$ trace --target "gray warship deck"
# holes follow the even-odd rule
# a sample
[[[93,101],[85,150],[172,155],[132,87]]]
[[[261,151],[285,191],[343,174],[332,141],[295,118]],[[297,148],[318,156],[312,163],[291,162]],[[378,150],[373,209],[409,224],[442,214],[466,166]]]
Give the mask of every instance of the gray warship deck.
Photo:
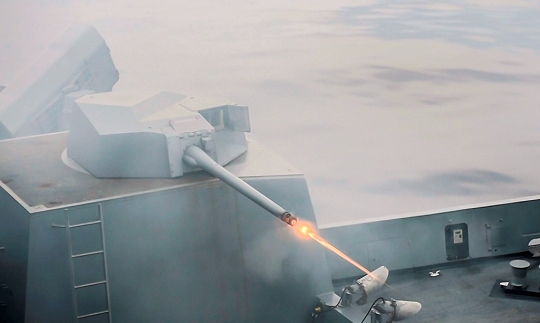
[[[392,287],[386,286],[375,295],[371,296],[367,304],[361,308],[365,311],[374,300],[379,296],[418,301],[422,304],[422,310],[406,322],[421,323],[435,322],[442,323],[467,322],[486,323],[507,322],[536,323],[540,321],[540,298],[505,295],[497,284],[499,280],[508,280],[512,277],[509,262],[514,259],[527,259],[531,264],[527,277],[529,281],[540,280],[539,259],[529,258],[529,253],[448,263],[443,265],[391,272],[386,284]],[[338,294],[342,287],[351,283],[354,278],[334,281],[334,286]],[[432,278],[429,273],[440,269],[440,275]]]

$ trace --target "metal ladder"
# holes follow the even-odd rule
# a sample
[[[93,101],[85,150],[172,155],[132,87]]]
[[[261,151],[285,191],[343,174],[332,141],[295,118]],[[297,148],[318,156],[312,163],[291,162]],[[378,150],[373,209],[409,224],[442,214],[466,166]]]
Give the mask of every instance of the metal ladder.
[[[111,322],[110,301],[106,254],[105,253],[105,241],[104,236],[102,207],[99,203],[99,220],[74,224],[70,224],[70,217],[66,212],[66,225],[68,240],[73,291],[72,292],[75,309],[76,321],[82,323],[86,321],[85,319],[93,317],[92,322],[96,319],[100,322]],[[90,228],[86,235],[92,237],[92,232],[99,232],[101,236],[100,243],[100,247],[95,250],[78,253],[74,248],[73,239],[80,235],[84,237],[80,232],[86,228]],[[89,263],[92,266],[84,266]],[[92,274],[92,267],[94,271]],[[99,315],[101,319],[97,318]]]

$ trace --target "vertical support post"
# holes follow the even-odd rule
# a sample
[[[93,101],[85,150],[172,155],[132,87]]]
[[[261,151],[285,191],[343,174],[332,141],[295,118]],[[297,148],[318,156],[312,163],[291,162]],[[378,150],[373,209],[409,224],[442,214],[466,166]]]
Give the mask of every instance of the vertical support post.
[[[75,286],[75,275],[72,254],[73,256],[72,243],[70,228],[69,216],[68,209],[64,209],[65,219],[67,234],[68,244],[69,256],[69,260],[71,272],[71,280],[73,288],[72,289],[72,296],[74,308],[74,321],[77,322],[78,320],[78,307]]]
[[[111,307],[110,300],[109,280],[108,277],[108,269],[107,256],[105,240],[104,228],[103,213],[103,208],[101,203],[98,204],[98,205],[101,224],[102,244],[104,264],[105,277],[106,283],[107,302],[108,310],[108,315],[109,323],[113,322],[112,321]]]

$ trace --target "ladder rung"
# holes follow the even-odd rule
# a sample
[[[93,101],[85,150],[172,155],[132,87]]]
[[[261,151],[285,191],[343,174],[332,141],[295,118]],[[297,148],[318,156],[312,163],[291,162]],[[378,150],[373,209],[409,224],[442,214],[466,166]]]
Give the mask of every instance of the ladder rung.
[[[102,250],[98,250],[100,251],[97,251],[85,253],[80,254],[72,255],[72,258],[74,258],[88,256],[97,254],[101,254],[105,251]]]
[[[105,311],[97,312],[84,315],[78,316],[77,315],[77,319],[81,319],[93,316],[95,316],[107,313],[110,311],[106,310]]]
[[[98,224],[102,222],[100,220],[96,220],[98,221],[95,221],[83,223],[71,225],[70,224],[69,228],[72,228],[84,226]]]
[[[80,285],[75,286],[74,288],[76,289],[88,287],[96,285],[104,284],[108,283],[105,280],[104,281],[100,281],[86,284]]]

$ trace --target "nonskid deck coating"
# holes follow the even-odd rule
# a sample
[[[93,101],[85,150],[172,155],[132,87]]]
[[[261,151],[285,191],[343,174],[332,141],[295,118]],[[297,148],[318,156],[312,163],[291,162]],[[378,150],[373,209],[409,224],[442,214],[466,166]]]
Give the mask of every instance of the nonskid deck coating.
[[[524,259],[530,262],[531,266],[527,276],[529,280],[540,280],[539,260],[530,257],[526,253],[515,255],[448,263],[438,266],[426,267],[395,272],[390,269],[390,273],[387,283],[390,287],[384,287],[374,295],[370,296],[367,304],[361,307],[365,311],[378,296],[419,302],[423,305],[420,312],[406,321],[412,323],[459,323],[464,322],[487,323],[540,323],[540,300],[532,297],[513,297],[507,296],[494,289],[495,283],[499,280],[511,280],[511,274],[510,261],[516,259]],[[335,290],[338,294],[342,288],[358,278],[344,279],[334,282]],[[440,275],[432,278],[429,273],[440,269]]]

